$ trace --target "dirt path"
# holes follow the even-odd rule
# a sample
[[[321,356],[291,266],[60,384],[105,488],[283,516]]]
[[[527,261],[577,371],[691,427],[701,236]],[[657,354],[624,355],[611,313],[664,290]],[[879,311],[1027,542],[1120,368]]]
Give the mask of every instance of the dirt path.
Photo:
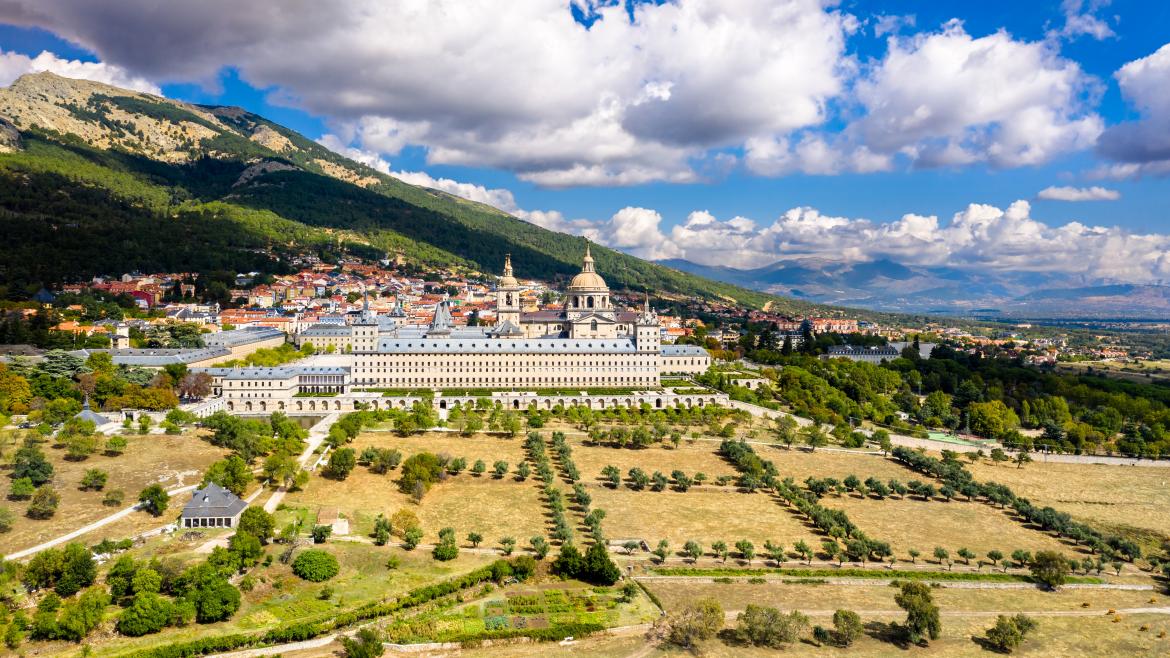
[[[1038,584],[1023,582],[956,581],[939,580],[929,582],[937,582],[947,589],[1041,589]],[[1063,585],[1062,589],[1091,589],[1133,591],[1155,591],[1155,586],[1151,584],[1123,583],[1079,583]],[[863,587],[886,587],[898,578],[847,578],[826,577],[817,579],[828,585]],[[714,583],[717,578],[701,576],[638,576],[634,579],[641,581]],[[767,583],[784,583],[790,580],[781,577],[763,578]]]

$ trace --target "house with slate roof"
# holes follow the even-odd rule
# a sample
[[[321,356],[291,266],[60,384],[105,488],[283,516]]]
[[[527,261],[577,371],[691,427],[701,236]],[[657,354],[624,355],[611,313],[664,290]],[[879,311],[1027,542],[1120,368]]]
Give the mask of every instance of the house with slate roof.
[[[190,501],[184,506],[180,519],[180,526],[185,528],[206,527],[236,527],[243,510],[247,507],[247,503],[217,484],[211,483],[204,488],[195,490]]]

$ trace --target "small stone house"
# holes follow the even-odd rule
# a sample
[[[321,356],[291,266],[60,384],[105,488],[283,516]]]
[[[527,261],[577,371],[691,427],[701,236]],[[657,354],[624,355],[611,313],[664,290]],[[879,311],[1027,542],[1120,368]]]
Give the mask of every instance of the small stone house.
[[[205,488],[194,490],[191,500],[184,506],[180,519],[180,526],[184,528],[209,527],[236,527],[243,510],[247,507],[247,503],[217,484],[209,483]]]
[[[347,519],[341,515],[337,508],[321,508],[318,512],[317,521],[317,525],[323,525],[332,527],[331,534],[335,536],[345,535],[349,535],[349,523]]]

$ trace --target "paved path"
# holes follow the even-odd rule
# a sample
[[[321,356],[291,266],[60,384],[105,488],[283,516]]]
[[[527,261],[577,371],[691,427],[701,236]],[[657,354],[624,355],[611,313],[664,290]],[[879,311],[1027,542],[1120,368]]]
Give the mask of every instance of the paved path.
[[[297,460],[298,466],[304,468],[318,447],[324,442],[332,425],[338,421],[342,414],[335,412],[327,415],[310,428],[305,449]],[[277,508],[287,492],[287,487],[281,485],[264,504],[264,510],[269,513],[273,513]]]
[[[132,506],[123,509],[116,513],[98,520],[85,526],[41,544],[6,555],[4,560],[12,560],[24,558],[68,541],[121,519],[142,508],[142,503],[138,503]],[[194,490],[197,485],[189,485],[166,491],[170,496]]]

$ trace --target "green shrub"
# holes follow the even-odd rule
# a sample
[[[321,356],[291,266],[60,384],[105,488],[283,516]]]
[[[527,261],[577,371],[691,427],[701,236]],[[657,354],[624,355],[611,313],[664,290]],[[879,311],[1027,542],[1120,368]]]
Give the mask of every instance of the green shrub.
[[[332,554],[320,549],[310,549],[301,553],[293,562],[292,569],[295,574],[304,579],[314,582],[321,582],[336,576],[339,571],[339,565],[337,559]]]

